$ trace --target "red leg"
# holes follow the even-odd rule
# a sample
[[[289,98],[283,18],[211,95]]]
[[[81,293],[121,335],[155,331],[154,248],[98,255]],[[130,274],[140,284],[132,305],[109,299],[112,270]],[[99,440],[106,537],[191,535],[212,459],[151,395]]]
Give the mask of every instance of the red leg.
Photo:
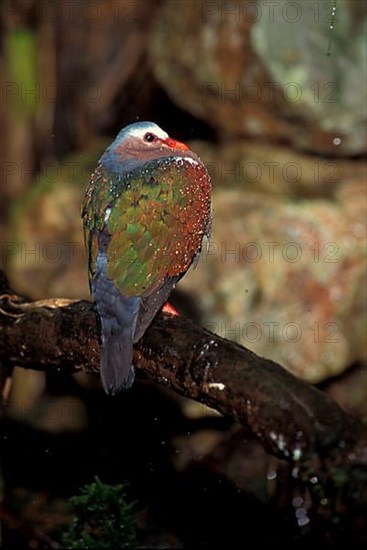
[[[167,301],[163,306],[162,309],[163,312],[170,315],[175,316],[179,316],[179,314],[175,308]]]

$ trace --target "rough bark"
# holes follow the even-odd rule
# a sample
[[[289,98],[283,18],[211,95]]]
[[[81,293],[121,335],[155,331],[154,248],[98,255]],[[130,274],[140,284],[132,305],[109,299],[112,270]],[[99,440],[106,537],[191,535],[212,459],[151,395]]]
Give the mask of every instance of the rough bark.
[[[367,464],[367,440],[365,428],[359,421],[347,415],[327,395],[295,377],[275,362],[259,357],[244,347],[215,335],[186,319],[160,313],[135,348],[134,359],[136,367],[151,379],[185,396],[206,404],[224,414],[232,417],[249,428],[261,440],[268,451],[279,457],[317,471],[327,465],[363,466]],[[97,315],[92,302],[59,299],[31,302],[15,294],[8,286],[4,275],[0,279],[0,361],[6,369],[16,365],[25,368],[74,372],[81,371],[99,374],[99,332]]]

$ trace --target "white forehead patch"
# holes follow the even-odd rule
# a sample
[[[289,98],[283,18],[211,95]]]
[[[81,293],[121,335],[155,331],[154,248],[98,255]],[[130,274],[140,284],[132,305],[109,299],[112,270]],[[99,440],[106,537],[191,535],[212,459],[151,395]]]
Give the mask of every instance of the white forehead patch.
[[[147,132],[151,132],[159,138],[164,140],[168,138],[168,134],[161,129],[157,124],[148,122],[142,122],[140,123],[132,124],[128,129],[128,135],[139,138],[143,138]]]

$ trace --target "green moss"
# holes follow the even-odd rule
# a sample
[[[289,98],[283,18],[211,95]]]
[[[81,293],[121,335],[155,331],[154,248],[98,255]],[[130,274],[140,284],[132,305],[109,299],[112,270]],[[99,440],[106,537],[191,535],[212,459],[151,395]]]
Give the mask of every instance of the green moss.
[[[72,524],[62,537],[62,546],[68,548],[127,548],[131,549],[136,548],[136,520],[135,503],[127,503],[124,485],[108,485],[103,483],[96,477],[94,482],[82,488],[80,495],[71,497],[70,502],[74,512],[74,519]]]

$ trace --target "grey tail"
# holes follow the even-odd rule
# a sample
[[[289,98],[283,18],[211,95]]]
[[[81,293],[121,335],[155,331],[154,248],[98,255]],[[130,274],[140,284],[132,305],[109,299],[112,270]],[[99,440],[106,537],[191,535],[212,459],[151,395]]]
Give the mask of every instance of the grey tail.
[[[91,283],[92,292],[97,308],[101,325],[101,379],[104,390],[110,395],[116,395],[119,391],[130,388],[134,380],[133,353],[133,340],[140,301],[139,297],[126,297],[122,295],[112,281],[105,276],[105,258],[101,254],[101,259],[97,264],[97,271]]]
[[[110,395],[115,395],[121,391],[130,388],[133,383],[135,376],[133,362],[133,345],[131,327],[121,327],[117,318],[109,317],[105,318],[101,317],[102,331],[101,362],[101,377],[102,385],[106,393]]]

